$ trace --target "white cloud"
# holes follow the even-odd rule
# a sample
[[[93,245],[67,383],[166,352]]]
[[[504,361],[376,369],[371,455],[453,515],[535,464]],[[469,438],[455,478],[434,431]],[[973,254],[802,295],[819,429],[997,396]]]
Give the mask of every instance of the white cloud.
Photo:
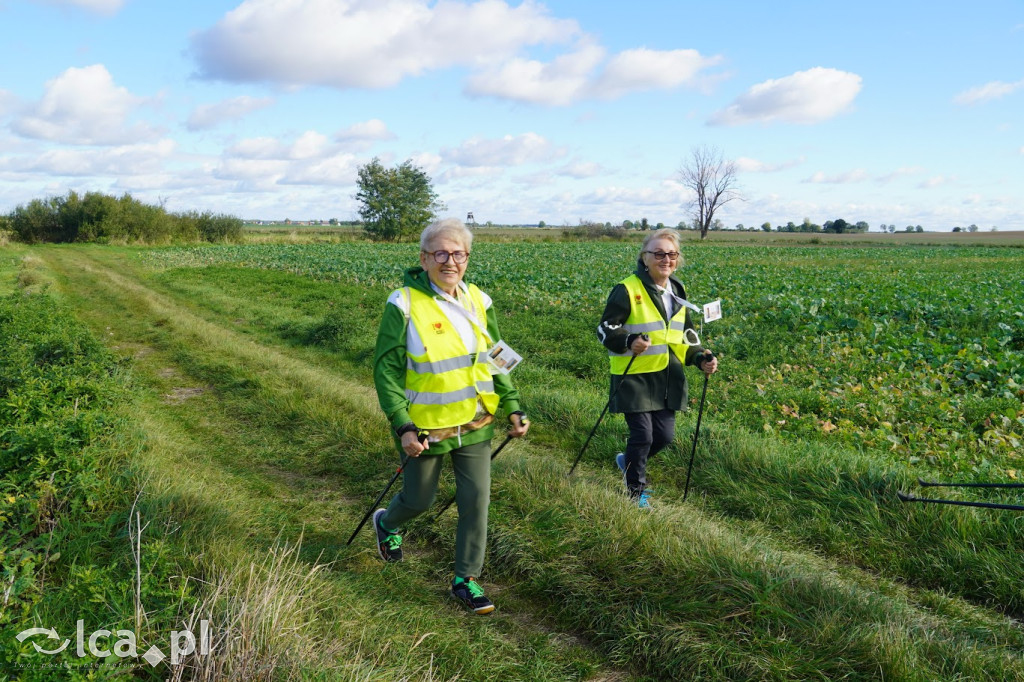
[[[186,124],[187,129],[191,131],[203,130],[213,128],[225,122],[236,121],[253,112],[271,106],[274,102],[274,98],[256,98],[248,96],[240,96],[212,104],[198,106],[190,115]]]
[[[95,150],[73,148],[54,149],[29,156],[7,157],[0,168],[21,173],[38,173],[54,176],[86,177],[91,176],[124,176],[139,173],[151,173],[160,169],[164,161],[172,155],[178,146],[173,140],[164,139],[155,143],[128,145]]]
[[[689,192],[680,184],[670,181],[665,181],[658,187],[649,187],[631,188],[614,186],[599,188],[578,198],[579,203],[587,205],[610,205],[635,211],[632,207],[638,206],[670,208],[677,211],[679,205],[689,200]]]
[[[263,137],[243,139],[226,150],[224,158],[248,160],[287,160],[323,158],[332,153],[328,138],[324,135],[315,131],[306,131],[290,144],[285,143],[276,138]]]
[[[594,71],[605,55],[604,49],[596,45],[586,43],[574,52],[557,57],[549,63],[520,58],[511,60],[492,69],[476,74],[468,79],[465,88],[467,94],[477,96],[490,96],[538,104],[557,106],[566,106],[585,96]]]
[[[59,6],[71,6],[102,14],[111,15],[115,13],[125,4],[125,0],[35,0],[37,4],[47,4]]]
[[[598,176],[606,173],[605,169],[599,164],[595,162],[578,162],[566,163],[559,167],[513,177],[512,181],[520,185],[544,188],[549,187],[561,177],[567,177],[575,179],[584,179]]]
[[[0,89],[0,116],[2,116],[13,110],[17,106],[18,98],[13,92],[6,90]]]
[[[275,138],[261,137],[243,139],[227,149],[225,155],[229,158],[260,160],[282,159],[287,156],[287,147]]]
[[[471,138],[455,149],[442,149],[441,156],[447,161],[464,166],[497,166],[501,167],[516,166],[528,163],[549,161],[565,154],[565,150],[557,148],[542,136],[529,132],[517,136],[507,135],[499,139]]]
[[[605,172],[601,165],[595,162],[576,162],[562,166],[554,171],[556,175],[566,176],[578,179],[582,179],[597,176]]]
[[[704,57],[694,50],[659,51],[641,48],[624,51],[606,59],[606,50],[588,39],[583,39],[573,52],[556,57],[548,63],[524,58],[512,59],[471,76],[466,82],[465,92],[473,96],[489,96],[551,106],[566,106],[587,98],[614,99],[632,92],[655,89],[669,89],[685,85],[696,85],[699,72],[720,62],[720,57]]]
[[[443,161],[439,155],[424,152],[422,153],[413,154],[410,158],[414,166],[422,169],[432,176],[439,170]]]
[[[957,180],[956,176],[943,176],[933,176],[918,184],[918,188],[927,189],[955,183]]]
[[[670,89],[686,84],[692,84],[701,71],[721,62],[721,57],[705,57],[695,50],[689,49],[658,51],[645,48],[622,51],[610,59],[602,74],[591,88],[596,96],[612,99],[634,91],[656,89]]]
[[[803,157],[773,164],[746,157],[739,157],[734,162],[737,172],[762,173],[770,173],[777,172],[798,166],[806,161]]]
[[[340,131],[335,135],[335,139],[342,143],[345,147],[352,150],[361,151],[368,149],[376,142],[394,139],[396,135],[389,130],[384,122],[378,119],[372,119],[354,124]]]
[[[1010,83],[999,81],[990,82],[984,85],[969,89],[960,93],[954,97],[953,102],[959,105],[970,105],[990,100],[998,99],[1024,88],[1024,79]]]
[[[568,42],[581,32],[575,21],[552,19],[541,4],[528,0],[513,8],[501,0],[485,0],[475,3],[443,2],[432,5],[424,0],[246,0],[210,29],[194,36],[191,44],[203,77],[231,81],[268,81],[291,85],[317,84],[343,88],[381,88],[395,85],[406,77],[456,65],[471,65],[511,56],[524,46]]]
[[[855,74],[828,68],[817,67],[782,78],[769,80],[756,85],[739,97],[728,107],[713,114],[709,121],[711,125],[737,125],[753,122],[784,122],[800,124],[814,124],[830,119],[841,113],[849,107],[861,89],[861,77]]]
[[[344,186],[354,185],[357,179],[358,162],[354,155],[343,153],[325,158],[307,162],[303,161],[293,163],[286,173],[279,181],[283,185]]]
[[[296,159],[304,159],[321,158],[325,156],[329,153],[328,146],[328,138],[324,135],[315,131],[307,131],[300,136],[294,143],[289,151],[289,158]]]
[[[822,184],[846,184],[862,182],[869,179],[868,173],[861,168],[850,171],[834,175],[827,175],[821,171],[814,173],[811,177],[804,180],[805,183]]]
[[[425,0],[246,0],[213,27],[192,37],[192,48],[202,77],[230,81],[266,81],[292,86],[317,84],[340,88],[382,88],[394,86],[404,78],[457,66],[473,71],[465,86],[466,93],[562,107],[587,97],[611,99],[639,90],[676,88],[681,85],[695,85],[699,72],[721,61],[719,57],[705,58],[693,49],[661,51],[644,48],[625,50],[605,61],[607,52],[581,30],[576,20],[552,18],[544,6],[532,0],[511,6],[503,0],[429,3]],[[572,45],[571,50],[544,63],[524,55],[523,50],[540,45]]]
[[[506,171],[503,166],[458,166],[445,170],[439,177],[441,183],[447,183],[455,180],[474,179],[489,179],[501,176]]]
[[[12,124],[12,131],[26,137],[80,145],[113,145],[128,144],[152,138],[157,133],[145,124],[128,124],[128,118],[146,99],[131,94],[127,89],[115,85],[112,76],[101,63],[83,68],[70,68],[56,78],[47,82],[45,94],[29,113]]]
[[[887,184],[902,177],[904,177],[918,174],[924,171],[922,167],[902,167],[892,172],[878,178],[875,180],[880,184]]]

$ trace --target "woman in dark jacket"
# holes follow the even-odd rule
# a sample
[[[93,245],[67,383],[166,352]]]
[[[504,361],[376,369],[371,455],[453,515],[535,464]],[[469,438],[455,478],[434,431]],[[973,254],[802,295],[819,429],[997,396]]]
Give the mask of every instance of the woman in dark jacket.
[[[689,303],[683,285],[673,274],[680,263],[679,240],[675,230],[663,229],[652,233],[643,241],[636,272],[616,285],[609,296],[598,330],[598,336],[609,352],[611,369],[610,412],[624,414],[629,430],[626,451],[616,454],[616,463],[622,472],[627,491],[641,509],[650,508],[646,469],[648,459],[666,447],[674,439],[675,413],[687,405],[687,382],[683,365],[696,366],[708,375],[717,371],[718,361],[714,354],[701,346],[691,320]]]

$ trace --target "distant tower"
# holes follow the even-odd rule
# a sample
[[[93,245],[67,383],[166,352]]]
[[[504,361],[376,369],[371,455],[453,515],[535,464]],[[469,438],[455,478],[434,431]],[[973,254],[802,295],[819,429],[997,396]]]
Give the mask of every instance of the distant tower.
[[[477,226],[474,216],[473,212],[469,212],[467,215],[466,222],[467,224],[472,226],[475,227]]]

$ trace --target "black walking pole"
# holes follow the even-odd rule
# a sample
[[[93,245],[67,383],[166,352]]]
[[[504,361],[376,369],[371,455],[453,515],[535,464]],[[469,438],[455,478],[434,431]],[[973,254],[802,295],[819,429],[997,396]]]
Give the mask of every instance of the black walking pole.
[[[914,502],[940,504],[959,506],[977,507],[1018,511],[1024,511],[1024,506],[1007,504],[979,502],[957,500],[920,498],[910,494],[897,491],[897,497],[903,502]]]
[[[434,518],[435,523],[442,515],[456,500],[456,495],[453,495],[442,507]],[[497,449],[492,452],[490,459],[493,460],[511,440],[513,436],[509,435],[505,439],[499,446]]]
[[[709,375],[705,373],[698,414],[691,453],[684,490],[683,502],[686,501],[695,454],[705,399]]]
[[[409,459],[409,455],[404,455],[397,470],[382,492],[378,496],[374,502],[370,506],[366,513],[347,541],[346,545],[350,545],[352,541],[376,508],[385,495],[403,471]]]
[[[622,375],[619,383],[607,402],[598,419],[583,445],[567,475],[568,476],[572,475],[590,441],[619,390],[624,382],[624,379],[638,354],[634,354],[629,361]],[[646,340],[648,336],[645,334],[640,335]]]

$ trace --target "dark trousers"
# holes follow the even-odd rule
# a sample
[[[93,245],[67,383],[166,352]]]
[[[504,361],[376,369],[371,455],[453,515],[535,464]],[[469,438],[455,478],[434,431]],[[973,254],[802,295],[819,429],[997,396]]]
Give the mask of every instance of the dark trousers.
[[[490,488],[491,442],[484,441],[476,444],[466,445],[449,452],[454,468],[456,487],[456,505],[458,512],[455,549],[455,575],[463,578],[480,576],[485,556]],[[398,530],[408,521],[428,510],[434,501],[444,456],[425,453],[415,458],[409,458],[403,476],[403,488],[392,500],[380,521],[381,526],[390,530]]]
[[[648,459],[659,452],[673,441],[675,430],[675,411],[669,408],[650,412],[628,412],[624,414],[629,430],[629,435],[625,452],[626,466],[626,485],[631,496],[638,496],[647,485],[646,470]]]

